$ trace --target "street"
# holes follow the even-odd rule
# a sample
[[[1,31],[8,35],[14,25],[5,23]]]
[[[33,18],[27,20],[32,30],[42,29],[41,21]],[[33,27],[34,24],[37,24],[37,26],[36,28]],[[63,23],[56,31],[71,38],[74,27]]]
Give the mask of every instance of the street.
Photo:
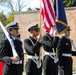
[[[76,72],[74,72],[73,75],[76,75]],[[22,74],[25,75],[25,73]],[[58,75],[59,75],[59,74],[58,73]]]

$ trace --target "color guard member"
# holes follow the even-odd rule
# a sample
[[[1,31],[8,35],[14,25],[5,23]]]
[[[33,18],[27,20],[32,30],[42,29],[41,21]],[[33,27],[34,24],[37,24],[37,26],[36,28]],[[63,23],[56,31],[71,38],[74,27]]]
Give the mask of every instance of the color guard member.
[[[18,32],[19,28],[18,23],[14,21],[14,22],[9,23],[6,27],[7,30],[10,36],[11,40],[13,40],[13,43],[16,51],[18,55],[18,57],[14,57],[12,51],[12,49],[8,40],[9,39],[5,39],[0,45],[0,58],[3,63],[4,63],[3,70],[3,75],[22,75],[23,69],[23,62],[22,64],[23,58],[23,51],[21,42],[17,39],[16,38],[19,33]]]
[[[64,75],[72,75],[72,55],[75,55],[76,57],[76,51],[72,51],[72,44],[70,38],[69,39],[71,28],[70,30],[70,26],[69,25],[67,30],[64,34],[64,36],[62,36],[58,44],[58,48],[57,46],[59,57],[59,68],[63,69],[64,73]]]
[[[42,43],[45,53],[43,60],[43,63],[44,75],[58,75],[58,64],[57,66],[58,59],[56,57],[56,49],[59,39],[59,37],[57,36],[52,36],[51,34],[47,33],[43,36]],[[56,30],[55,33],[57,35],[56,33],[58,32]]]
[[[40,53],[41,41],[42,36],[40,33],[39,39],[37,36],[39,35],[40,29],[38,26],[38,23],[34,23],[32,24],[28,26],[27,25],[27,29],[30,33],[31,35],[29,38],[25,39],[24,44],[25,50],[27,54],[27,59],[28,59],[26,63],[26,75],[41,75],[42,73],[41,63],[38,61],[39,51]]]

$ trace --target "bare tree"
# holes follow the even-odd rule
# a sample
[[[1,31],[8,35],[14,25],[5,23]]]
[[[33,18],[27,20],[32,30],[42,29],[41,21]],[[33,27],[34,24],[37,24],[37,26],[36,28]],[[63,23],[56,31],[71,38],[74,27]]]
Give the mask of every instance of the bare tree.
[[[19,12],[28,5],[24,3],[26,2],[18,0],[17,0],[18,4],[17,7],[18,5],[18,10]]]
[[[76,6],[76,0],[63,0],[65,7],[72,7]]]
[[[18,1],[14,0],[0,0],[0,5],[4,6],[5,7],[6,6],[9,10],[10,8],[11,12],[21,12],[23,8],[25,8],[27,5],[25,1],[23,0],[16,0]],[[15,1],[15,2],[14,3],[14,1]]]

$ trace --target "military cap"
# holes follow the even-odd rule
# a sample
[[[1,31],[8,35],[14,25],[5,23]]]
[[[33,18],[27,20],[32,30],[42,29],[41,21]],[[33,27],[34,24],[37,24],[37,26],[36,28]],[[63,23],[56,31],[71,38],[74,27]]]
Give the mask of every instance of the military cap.
[[[16,28],[19,29],[18,22],[14,21],[10,23],[5,27],[8,31],[8,29]]]
[[[71,31],[71,30],[69,25],[67,31]]]
[[[31,24],[26,27],[26,30],[31,31],[29,30],[40,29],[38,26],[38,23],[36,22],[35,22]]]

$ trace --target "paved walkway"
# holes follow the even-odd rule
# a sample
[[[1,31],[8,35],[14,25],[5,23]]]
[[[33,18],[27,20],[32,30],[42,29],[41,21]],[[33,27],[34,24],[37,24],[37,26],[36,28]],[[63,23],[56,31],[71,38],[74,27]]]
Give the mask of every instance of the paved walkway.
[[[73,75],[76,75],[76,72],[74,72]],[[22,74],[25,75],[25,73]]]
[[[76,72],[74,72],[73,75],[76,75]]]

